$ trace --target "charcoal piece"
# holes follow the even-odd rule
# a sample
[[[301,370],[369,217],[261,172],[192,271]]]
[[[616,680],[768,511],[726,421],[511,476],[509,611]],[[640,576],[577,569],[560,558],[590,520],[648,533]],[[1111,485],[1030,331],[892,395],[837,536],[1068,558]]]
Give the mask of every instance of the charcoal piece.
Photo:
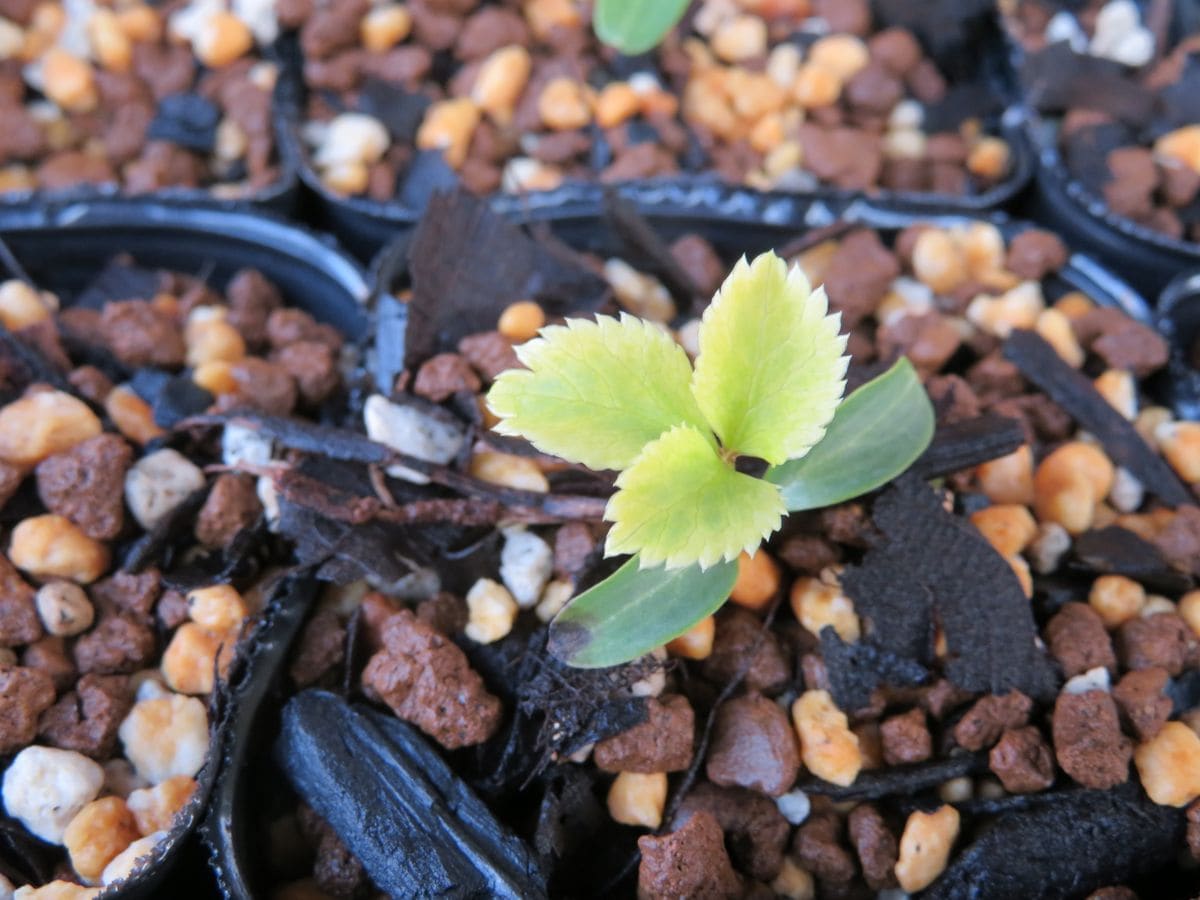
[[[1136,128],[1145,127],[1151,120],[1155,107],[1154,94],[1127,76],[1123,65],[1100,57],[1076,53],[1065,43],[1056,43],[1042,50],[1025,54],[1020,67],[1020,77],[1026,88],[1026,101],[1040,112],[1061,113],[1075,107],[1099,111]]]
[[[377,390],[385,396],[390,396],[395,388],[397,378],[405,369],[404,347],[408,316],[408,304],[399,300],[389,292],[378,296],[375,307],[375,335],[371,362],[372,374]],[[402,246],[396,252],[406,252],[407,246]]]
[[[495,819],[485,804],[456,776],[416,729],[391,716],[348,704],[340,697],[310,689],[287,703],[274,755],[298,794],[328,823],[367,870],[376,886],[391,896],[530,898],[547,897],[544,879],[530,848]]]
[[[147,131],[147,139],[166,141],[186,149],[205,154],[212,152],[216,142],[216,130],[221,118],[220,109],[211,101],[197,94],[180,93],[166,96],[159,101],[156,114]]]
[[[821,653],[829,678],[831,693],[839,708],[848,711],[860,710],[870,704],[872,692],[882,685],[895,686],[914,686],[924,683],[929,677],[929,671],[917,661],[895,655],[865,639],[850,643],[843,641],[831,625],[820,629]]]
[[[0,872],[14,885],[29,884],[41,884],[53,879],[56,865],[59,859],[59,850],[33,836],[19,821],[5,815],[0,817]]]
[[[943,68],[956,67],[967,71],[978,63],[970,49],[987,31],[994,31],[994,7],[990,0],[930,0],[920,3],[913,3],[908,0],[874,0],[871,4],[876,25],[880,28],[891,27],[903,27],[913,32],[925,48]]]
[[[0,359],[13,363],[22,373],[26,382],[39,382],[48,384],[63,392],[77,394],[73,387],[69,384],[61,370],[36,347],[33,343],[23,340],[7,328],[0,328]]]
[[[135,540],[125,549],[120,568],[136,575],[151,565],[163,570],[169,569],[177,552],[194,544],[194,530],[195,520],[207,495],[207,488],[196,491],[181,503],[167,516],[154,525],[152,529]]]
[[[883,543],[868,550],[861,565],[848,568],[842,579],[846,592],[873,623],[872,638],[884,649],[919,662],[929,662],[934,609],[945,633],[949,651],[944,671],[951,682],[967,691],[1003,694],[1015,689],[1037,699],[1052,696],[1056,689],[1055,671],[1037,645],[1037,631],[1027,599],[1010,566],[972,526],[944,510],[938,496],[917,476],[909,473],[896,480],[875,503],[872,520],[885,536]]]
[[[1172,699],[1173,706],[1172,716],[1200,706],[1200,669],[1189,669],[1176,678],[1169,680],[1163,692]]]
[[[847,801],[871,801],[889,797],[904,797],[936,787],[950,779],[985,772],[988,768],[987,753],[966,753],[909,765],[893,766],[862,771],[850,786],[841,787],[812,776],[801,778],[796,787],[808,793],[825,796],[836,802]]]
[[[1188,126],[1200,121],[1200,57],[1193,53],[1187,56],[1183,69],[1178,79],[1160,90],[1159,97],[1161,108],[1168,130]]]
[[[639,120],[632,120],[626,124],[627,143],[631,146],[643,143],[659,143],[659,133],[650,123]]]
[[[443,150],[419,150],[413,156],[403,175],[397,190],[397,199],[400,204],[410,209],[420,211],[425,210],[436,193],[453,191],[461,185],[458,175],[445,161]]]
[[[301,420],[248,413],[237,413],[225,417],[215,416],[197,417],[193,420],[200,424],[223,424],[230,420],[251,428],[292,450],[318,455],[333,460],[354,462],[372,465],[383,465],[391,459],[391,453],[386,446],[372,441],[364,435],[347,429],[341,429]]]
[[[101,310],[107,302],[133,299],[151,300],[162,287],[162,278],[159,272],[137,266],[127,258],[117,258],[106,265],[78,295],[72,305],[92,309]]]
[[[593,311],[608,297],[607,283],[582,266],[570,265],[545,250],[513,224],[491,211],[484,202],[462,191],[449,195],[435,195],[409,245],[409,264],[412,286],[405,346],[408,365],[415,366],[436,353],[453,350],[462,336],[494,329],[498,309],[521,299],[536,299],[551,316]]]
[[[251,581],[265,566],[270,549],[270,533],[264,520],[260,519],[257,523],[238,532],[226,547],[194,557],[189,556],[185,564],[163,573],[163,584],[168,588],[184,593],[205,585]]]
[[[615,190],[607,189],[604,195],[604,215],[624,248],[625,256],[632,264],[649,272],[661,280],[681,308],[686,309],[694,302],[704,303],[711,298],[704,297],[692,278],[675,257],[668,245],[632,202],[622,197]]]
[[[98,369],[114,384],[122,383],[130,377],[129,369],[105,346],[89,338],[99,339],[97,335],[81,335],[65,327],[60,320],[58,324],[60,344],[76,366],[90,365]]]
[[[990,413],[938,427],[929,446],[912,468],[921,478],[928,479],[943,477],[1012,453],[1026,441],[1019,421]]]
[[[1148,446],[1133,426],[1099,394],[1088,377],[1070,367],[1040,335],[1028,330],[1015,330],[1004,344],[1004,356],[1018,366],[1024,376],[1066,411],[1078,424],[1096,437],[1113,463],[1129,470],[1148,491],[1172,507],[1196,502],[1196,498],[1161,457]]]
[[[963,122],[969,119],[981,119],[1001,113],[1004,106],[997,94],[985,84],[980,82],[954,84],[949,90],[944,99],[937,103],[927,106],[922,127],[928,134],[947,132],[958,133]]]
[[[610,882],[615,872],[619,872],[636,853],[636,833],[615,823],[600,798],[602,789],[597,783],[596,773],[577,766],[560,766],[548,779],[539,808],[533,840],[534,847],[548,876],[551,895],[557,897],[578,897],[601,896],[596,888]],[[632,896],[634,892],[631,884],[628,890],[614,891],[607,896]]]
[[[443,589],[463,596],[480,578],[491,577],[499,571],[500,557],[503,541],[501,533],[495,529],[490,529],[480,538],[463,544],[453,545],[441,552],[440,557],[444,564],[438,566]]]
[[[1129,129],[1119,123],[1103,123],[1077,128],[1063,139],[1062,154],[1067,168],[1073,177],[1098,194],[1112,177],[1108,164],[1109,154],[1114,150],[1129,145],[1135,136]]]
[[[1183,810],[1152,804],[1135,783],[1108,791],[1082,790],[1062,793],[1057,802],[1041,803],[1030,808],[1001,815],[963,849],[937,881],[921,895],[927,900],[969,897],[984,900],[1017,897],[1059,898],[1080,897],[1104,885],[1127,883],[1131,878],[1170,863],[1182,846],[1185,826]]]
[[[604,131],[597,126],[593,125],[588,128],[588,136],[591,143],[589,152],[588,163],[590,168],[595,171],[601,171],[609,166],[613,160],[613,152],[612,147]]]
[[[152,405],[167,383],[172,378],[171,374],[160,369],[149,367],[142,367],[134,371],[128,382],[130,388],[144,401]]]
[[[1169,565],[1156,546],[1127,529],[1115,525],[1086,532],[1075,539],[1072,548],[1072,559],[1069,564],[1073,570],[1094,574],[1114,574],[1126,576],[1141,583],[1153,591],[1169,594],[1180,594],[1192,587],[1192,579]]]
[[[179,375],[169,379],[152,403],[152,410],[155,421],[159,426],[169,429],[190,416],[198,414],[211,406],[214,401],[213,395],[198,385],[189,376]]]
[[[358,91],[358,110],[375,118],[384,125],[393,141],[404,144],[412,144],[426,111],[431,104],[430,98],[424,94],[410,92],[392,83],[374,78],[367,78]]]
[[[214,396],[199,386],[187,375],[172,375],[159,369],[141,368],[134,372],[129,382],[130,386],[139,397],[151,406],[155,422],[161,427],[170,429],[184,419],[202,412],[213,404]]]
[[[428,577],[417,563],[405,556],[397,542],[396,530],[373,522],[355,526],[330,519],[285,500],[280,503],[279,534],[296,542],[295,555],[303,565],[320,565],[319,578],[341,584],[346,584],[365,578],[378,589],[390,591],[402,590],[414,580]]]

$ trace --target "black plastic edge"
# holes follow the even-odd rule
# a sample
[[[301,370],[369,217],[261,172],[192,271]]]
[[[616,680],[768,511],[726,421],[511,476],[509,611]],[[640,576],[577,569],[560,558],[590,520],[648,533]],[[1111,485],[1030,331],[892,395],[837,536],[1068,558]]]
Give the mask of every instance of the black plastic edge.
[[[20,215],[0,220],[0,237],[13,244],[19,258],[23,244],[31,243],[40,247],[38,262],[43,265],[69,264],[72,252],[92,241],[116,247],[129,242],[122,250],[146,257],[146,264],[197,269],[204,263],[231,268],[264,264],[266,277],[276,280],[288,301],[337,326],[353,338],[361,337],[367,326],[366,304],[371,290],[362,265],[342,251],[334,238],[290,223],[271,213],[207,208],[182,208],[155,203],[124,204],[97,201],[26,210]]]
[[[993,213],[1010,202],[1030,184],[1038,166],[1022,128],[1022,109],[1009,104],[1000,117],[999,132],[1009,145],[1013,164],[1008,177],[983,193],[965,196],[882,190],[874,192],[850,191],[825,187],[806,192],[762,191],[722,183],[709,176],[673,179],[645,179],[607,185],[596,182],[571,182],[551,191],[516,194],[496,193],[486,198],[493,211],[517,220],[554,222],[593,219],[602,212],[605,190],[613,189],[636,204],[642,212],[715,221],[796,225],[803,223],[805,210],[814,202],[835,208],[863,200],[916,214],[954,213],[964,215]],[[319,225],[336,234],[359,258],[369,259],[394,238],[416,226],[423,211],[393,203],[385,203],[362,197],[342,197],[327,190],[309,163],[301,132],[305,86],[296,63],[281,65],[280,76],[288,82],[280,108],[279,140],[298,173],[298,179],[312,199]],[[1006,84],[995,92],[1007,101],[1012,90]],[[1003,54],[989,52],[997,66],[1004,66]]]
[[[1200,421],[1200,371],[1191,355],[1200,338],[1200,271],[1188,271],[1173,279],[1160,296],[1155,319],[1156,327],[1171,345],[1171,357],[1163,390],[1178,415],[1187,420]]]
[[[208,814],[200,828],[201,837],[209,848],[211,865],[223,897],[229,900],[256,900],[242,860],[243,832],[251,823],[246,822],[243,773],[247,770],[253,751],[262,749],[261,727],[264,705],[276,698],[282,709],[283,697],[274,697],[284,689],[287,656],[319,594],[317,581],[298,574],[291,576],[268,605],[254,637],[246,667],[246,675],[231,693],[231,708],[235,711],[220,748],[221,773],[211,797]]]

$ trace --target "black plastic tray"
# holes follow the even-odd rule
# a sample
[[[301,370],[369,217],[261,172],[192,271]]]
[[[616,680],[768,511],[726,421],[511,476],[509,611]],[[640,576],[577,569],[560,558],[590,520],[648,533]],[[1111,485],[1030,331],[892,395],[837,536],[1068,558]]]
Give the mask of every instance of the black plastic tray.
[[[1036,168],[1032,185],[1020,209],[1021,213],[1055,231],[1072,246],[1105,261],[1148,297],[1156,297],[1181,270],[1200,268],[1200,244],[1168,236],[1112,212],[1105,201],[1072,176],[1066,167],[1056,143],[1056,130],[1023,99],[1019,109],[1019,119]],[[1178,38],[1181,25],[1190,31],[1200,26],[1200,9],[1193,0],[1176,0],[1172,34]],[[1010,38],[1010,54],[1016,69],[1024,52],[1017,41]],[[1135,0],[1144,10],[1147,0]]]
[[[271,761],[270,749],[289,690],[285,676],[290,652],[315,602],[310,594],[307,603],[295,603],[271,613],[248,662],[256,678],[235,695],[234,716],[225,747],[225,764],[214,792],[210,816],[203,828],[226,900],[249,900],[263,895],[258,873],[266,841],[253,835],[254,796],[289,794],[290,789]],[[897,231],[918,221],[947,226],[982,219],[996,224],[1007,238],[1033,226],[1001,215],[965,216],[955,213],[917,215],[858,201],[836,209],[817,199],[798,209],[806,224],[798,227],[760,223],[749,228],[715,220],[699,222],[685,218],[648,216],[650,223],[668,240],[689,232],[702,234],[721,252],[733,255],[778,247],[811,228],[828,225],[840,218],[881,230]],[[1054,291],[1082,290],[1101,305],[1117,307],[1142,322],[1151,322],[1150,305],[1132,288],[1087,256],[1075,253],[1050,287]],[[620,242],[602,219],[581,217],[553,223],[554,234],[579,249],[603,253],[619,252]],[[371,267],[376,291],[384,294],[406,286],[406,236],[381,251]]]
[[[362,268],[338,250],[331,240],[260,215],[211,209],[187,209],[144,203],[82,203],[53,208],[41,207],[24,210],[18,221],[6,221],[0,229],[0,236],[20,264],[40,287],[57,292],[65,306],[116,255],[130,252],[142,266],[159,267],[195,274],[205,272],[214,286],[222,287],[239,268],[255,267],[276,284],[292,306],[299,306],[356,339],[365,332],[367,321],[362,305],[369,292]],[[115,900],[147,900],[164,897],[210,896],[212,890],[171,874],[177,864],[195,869],[193,834],[202,817],[219,768],[220,748],[238,686],[249,678],[243,652],[230,674],[229,689],[216,693],[210,715],[213,730],[208,759],[198,779],[200,787],[160,849],[161,857],[119,890],[104,893]]]

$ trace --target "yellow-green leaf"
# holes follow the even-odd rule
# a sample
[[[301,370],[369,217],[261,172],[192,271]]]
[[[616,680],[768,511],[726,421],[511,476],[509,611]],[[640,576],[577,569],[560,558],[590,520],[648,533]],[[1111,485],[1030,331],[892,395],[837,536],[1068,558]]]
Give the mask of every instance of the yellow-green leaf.
[[[738,472],[718,455],[710,441],[695,428],[679,425],[648,445],[633,464],[617,478],[618,491],[606,506],[605,518],[614,523],[607,536],[606,555],[637,553],[644,568],[662,564],[671,569],[698,563],[702,568],[733,559],[743,550],[751,551],[778,527],[785,509],[777,486]]]
[[[684,350],[664,331],[645,321],[623,314],[619,320],[601,315],[596,320],[570,319],[565,325],[542,328],[541,336],[516,347],[517,356],[527,368],[503,372],[488,393],[488,406],[501,420],[494,430],[504,434],[524,437],[544,452],[597,469],[622,469],[630,465],[646,445],[677,424],[691,424],[708,430],[688,386],[692,370]]]
[[[689,0],[605,0],[598,0],[594,12],[594,30],[601,41],[627,55],[634,55],[643,53],[657,45],[682,16],[688,5]]]
[[[659,647],[683,633],[722,605],[728,597],[737,577],[737,563],[722,563],[703,571],[696,565],[669,570],[660,567],[643,569],[635,556],[610,576],[571,601],[552,622],[549,631],[549,650],[554,656],[573,666],[591,668],[612,666],[634,659]]]
[[[769,251],[748,264],[744,258],[737,263],[702,318],[692,390],[703,413],[725,447],[778,464],[802,456],[821,439],[844,392],[848,358],[843,355],[847,338],[839,334],[840,314],[827,315],[827,302],[823,289],[813,292],[804,274],[795,266],[789,273],[784,261]]]

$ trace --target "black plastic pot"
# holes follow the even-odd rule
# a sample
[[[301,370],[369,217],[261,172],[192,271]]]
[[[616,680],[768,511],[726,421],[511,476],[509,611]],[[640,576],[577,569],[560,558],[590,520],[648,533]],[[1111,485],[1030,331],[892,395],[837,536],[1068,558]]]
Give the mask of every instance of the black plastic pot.
[[[140,265],[194,273],[207,273],[211,284],[221,288],[239,268],[255,267],[279,287],[290,304],[300,307],[356,338],[364,333],[367,319],[361,306],[368,293],[362,268],[339,251],[332,240],[260,215],[211,209],[186,209],[144,202],[140,203],[87,203],[28,209],[0,226],[0,238],[24,271],[41,287],[56,292],[65,306],[71,304],[80,290],[115,256],[129,252]],[[218,773],[222,742],[240,687],[252,676],[243,653],[235,662],[226,688],[215,693],[209,715],[213,730],[206,764],[197,778],[199,787],[160,849],[157,861],[132,877],[120,890],[105,893],[116,900],[149,900],[169,895],[182,898],[211,896],[207,873],[201,869],[193,834],[202,818]],[[289,608],[283,598],[272,607]],[[188,873],[174,873],[177,866]]]
[[[1025,137],[1035,161],[1036,170],[1032,186],[1020,209],[1021,213],[1055,231],[1072,246],[1105,261],[1148,297],[1156,297],[1181,270],[1200,268],[1200,244],[1168,236],[1111,211],[1104,199],[1073,177],[1066,167],[1057,143],[1057,127],[1024,102],[1019,110]],[[1200,28],[1200,12],[1191,0],[1176,0],[1169,39],[1176,42]],[[1023,55],[1022,48],[1013,40],[1010,52],[1018,69]],[[1146,0],[1136,0],[1144,12],[1150,5]]]
[[[59,191],[37,190],[0,194],[0,228],[7,227],[6,222],[13,217],[18,221],[31,209],[43,210],[50,216],[61,208],[83,203],[99,203],[137,208],[147,203],[183,209],[207,209],[229,211],[254,211],[286,216],[295,212],[301,193],[295,158],[285,152],[283,134],[285,120],[280,111],[284,108],[284,92],[289,90],[285,79],[279,79],[274,90],[272,117],[280,166],[280,177],[273,183],[249,196],[237,198],[222,198],[215,196],[209,188],[170,187],[152,193],[131,195],[123,193],[118,185],[82,185]]]
[[[863,198],[915,214],[951,211],[961,214],[982,214],[1002,209],[1028,185],[1038,164],[1022,131],[1023,112],[1011,104],[993,125],[1011,146],[1012,166],[1007,178],[980,194],[960,196],[916,192],[881,190],[870,193],[823,187],[807,192],[761,191],[726,184],[707,174],[622,182],[615,188],[647,214],[747,225],[799,226],[805,222],[804,213],[814,201],[837,208]],[[310,164],[301,133],[305,92],[299,48],[294,39],[284,38],[277,46],[287,87],[281,94],[280,142],[311,197],[316,224],[335,235],[364,261],[416,226],[432,186],[449,188],[453,185],[416,185],[417,203],[400,199],[386,203],[362,197],[342,197],[328,190]],[[602,212],[607,186],[596,182],[570,182],[555,190],[522,194],[496,193],[487,198],[492,208],[505,216],[524,221],[593,220]],[[982,74],[994,96],[1007,105],[1016,94],[1002,37],[989,34],[980,50]]]
[[[225,761],[204,833],[212,848],[221,889],[229,900],[251,900],[266,891],[263,859],[269,842],[261,817],[266,802],[274,812],[282,812],[279,800],[293,795],[271,758],[271,748],[279,729],[283,706],[291,694],[286,675],[290,656],[306,619],[315,607],[315,598],[306,587],[303,601],[272,611],[248,664],[255,676],[234,694],[234,717],[225,747]],[[686,232],[701,233],[723,253],[732,256],[782,246],[809,228],[827,225],[839,218],[892,233],[918,221],[950,226],[972,220],[954,213],[918,216],[862,202],[851,203],[840,212],[815,199],[801,212],[808,225],[799,227],[764,224],[747,229],[724,222],[690,222],[682,218],[650,216],[650,223],[668,240]],[[1100,304],[1117,307],[1143,322],[1151,320],[1147,302],[1134,290],[1087,256],[1073,254],[1064,270],[1047,286],[1052,297],[1070,290],[1082,290]],[[554,223],[554,234],[578,249],[614,255],[622,250],[619,239],[603,220],[578,218]],[[381,252],[371,267],[377,293],[387,293],[406,286],[407,241],[401,239]],[[986,218],[997,225],[1008,238],[1032,226],[997,214]],[[389,339],[403,341],[403,320]],[[419,895],[421,886],[413,886],[413,896]]]
[[[1056,146],[1046,140],[1040,118],[1030,110],[1027,128],[1028,140],[1034,145],[1039,162],[1036,178],[1022,212],[1062,236],[1071,245],[1098,258],[1105,260],[1148,296],[1155,296],[1180,270],[1200,267],[1200,245],[1165,235],[1112,212],[1104,201],[1096,196],[1067,172]]]

